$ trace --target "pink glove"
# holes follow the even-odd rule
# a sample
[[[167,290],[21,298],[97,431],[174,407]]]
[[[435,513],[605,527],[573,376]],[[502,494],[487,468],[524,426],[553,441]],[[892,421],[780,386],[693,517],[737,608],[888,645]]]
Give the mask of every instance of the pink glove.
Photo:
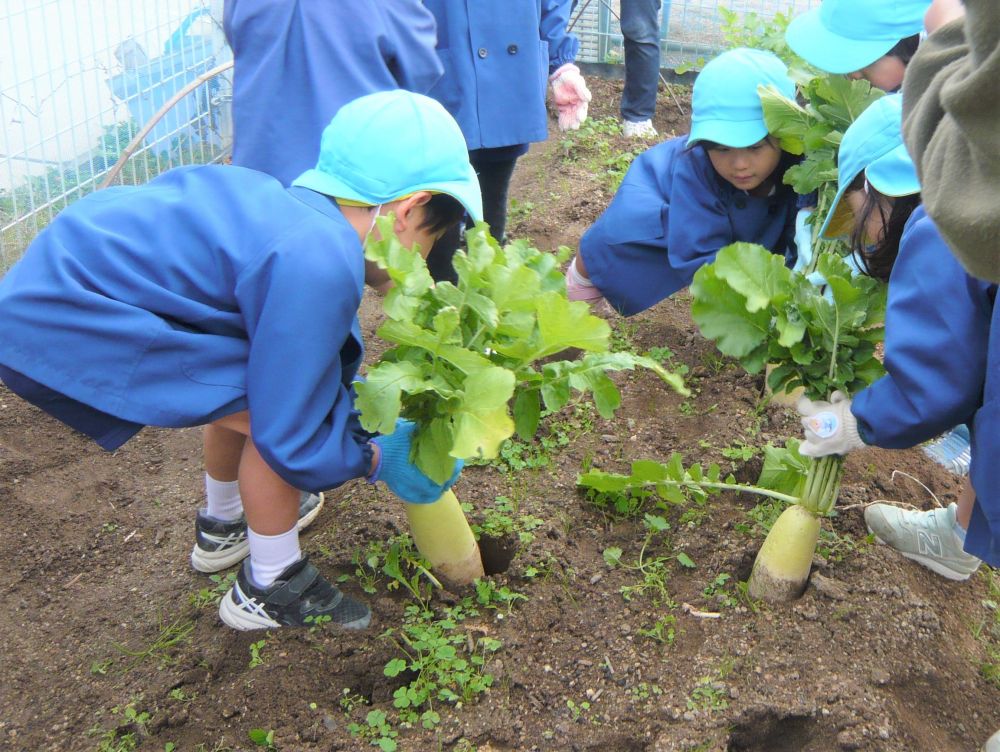
[[[587,118],[588,104],[591,100],[592,96],[577,66],[571,63],[567,63],[558,68],[549,78],[553,93],[553,98],[558,110],[558,125],[561,131],[578,129]]]

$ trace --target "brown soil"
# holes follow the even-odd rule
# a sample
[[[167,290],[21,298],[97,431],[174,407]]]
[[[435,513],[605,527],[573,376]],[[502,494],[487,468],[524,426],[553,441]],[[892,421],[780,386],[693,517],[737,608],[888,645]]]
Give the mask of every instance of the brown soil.
[[[401,750],[792,751],[860,750],[969,752],[1000,726],[996,687],[979,676],[987,648],[974,629],[986,619],[987,577],[951,583],[866,540],[861,504],[881,497],[929,507],[928,492],[897,470],[919,479],[943,504],[956,499],[958,481],[918,451],[863,450],[850,457],[838,516],[824,524],[840,542],[816,561],[814,584],[794,606],[757,609],[703,593],[720,573],[732,576],[726,589],[745,576],[762,537],[745,529],[756,501],[747,495],[717,495],[692,522],[680,522],[681,509],[669,512],[673,529],[647,552],[669,559],[669,603],[658,606],[646,595],[625,602],[619,588],[637,582],[636,572],[607,566],[601,552],[615,545],[634,561],[645,533],[639,518],[609,518],[576,491],[574,480],[584,463],[607,470],[625,470],[629,460],[681,453],[687,462],[718,462],[744,480],[753,480],[761,460],[731,461],[721,450],[797,436],[795,415],[774,403],[760,410],[761,383],[718,356],[692,325],[685,293],[617,326],[639,352],[666,345],[686,367],[694,396],[685,400],[645,373],[619,378],[624,404],[613,422],[570,409],[551,419],[570,440],[544,468],[510,473],[486,466],[468,468],[455,489],[477,519],[502,494],[545,522],[493,580],[528,596],[508,615],[486,609],[464,628],[499,639],[503,646],[488,666],[495,684],[480,700],[457,707],[437,703],[443,721],[435,730],[401,729]],[[12,750],[128,750],[128,731],[143,750],[249,750],[251,729],[274,730],[274,747],[285,751],[371,749],[346,729],[374,707],[393,715],[392,694],[403,679],[383,676],[382,667],[398,653],[379,633],[399,623],[407,600],[399,590],[370,596],[376,624],[360,635],[328,629],[239,634],[222,627],[213,606],[196,607],[189,597],[211,583],[188,567],[194,511],[201,501],[200,431],[147,429],[117,453],[107,454],[5,391],[0,391],[0,491],[6,522],[0,530],[3,579],[0,676],[0,748]],[[585,161],[566,162],[556,133],[520,161],[511,195],[533,206],[520,211],[509,231],[544,246],[573,245],[611,196]],[[386,493],[359,483],[335,491],[303,544],[327,576],[353,575],[352,555],[367,544],[406,529],[403,509]],[[663,136],[686,129],[687,118],[662,91],[656,125]],[[592,116],[614,115],[621,84],[595,81]],[[673,642],[659,642],[642,634],[667,616],[675,618]],[[127,704],[151,714],[146,736],[124,717]],[[373,346],[378,304],[366,301],[365,332]],[[189,630],[173,645],[155,647],[169,626]],[[263,664],[250,668],[251,644],[261,640]],[[706,619],[681,608],[684,603],[721,616]],[[344,709],[345,692],[370,702]],[[680,551],[692,559],[694,569],[676,563]],[[343,588],[358,595],[359,583],[349,578]],[[529,565],[543,573],[526,578]],[[454,601],[446,592],[435,603]]]

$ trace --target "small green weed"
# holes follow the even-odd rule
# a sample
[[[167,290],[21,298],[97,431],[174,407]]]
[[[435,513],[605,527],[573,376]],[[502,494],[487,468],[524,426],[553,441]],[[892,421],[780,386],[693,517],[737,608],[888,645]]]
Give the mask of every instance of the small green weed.
[[[253,728],[248,731],[248,736],[251,741],[256,746],[264,748],[268,752],[273,752],[279,749],[274,741],[274,731],[260,728]]]
[[[676,636],[675,631],[676,617],[671,614],[668,614],[658,619],[651,628],[639,628],[638,633],[642,636],[648,638],[663,645],[672,645]]]
[[[173,654],[182,646],[189,642],[194,628],[194,622],[182,618],[178,618],[168,624],[161,620],[158,635],[148,647],[137,649],[132,649],[117,643],[112,643],[116,650],[133,659],[122,670],[128,672],[146,660],[150,660],[156,662],[160,668],[172,665],[176,660]]]
[[[142,698],[137,698],[125,705],[113,707],[110,712],[118,721],[112,729],[104,729],[98,725],[92,728],[86,732],[88,736],[98,736],[96,752],[132,752],[139,747],[143,738],[148,736],[151,717],[150,713],[137,710],[136,703]]]
[[[567,698],[566,705],[574,722],[578,722],[590,709],[590,703],[587,701],[582,701],[578,704],[571,699]]]
[[[504,612],[505,614],[510,615],[516,602],[526,600],[527,596],[516,592],[505,586],[497,587],[491,579],[482,578],[475,581],[476,601],[482,606]]]
[[[352,723],[348,724],[348,731],[353,737],[369,741],[370,745],[378,747],[383,752],[395,752],[398,746],[396,740],[398,733],[388,721],[386,713],[380,710],[372,710],[367,713],[364,724]]]
[[[670,595],[667,582],[669,576],[666,563],[670,558],[664,556],[650,557],[646,555],[647,549],[656,537],[669,531],[670,526],[666,519],[657,515],[645,514],[644,519],[644,526],[647,532],[635,562],[630,564],[622,560],[623,550],[618,547],[610,547],[604,550],[602,554],[605,561],[612,568],[620,567],[637,572],[641,577],[641,581],[634,585],[626,585],[619,589],[625,600],[629,601],[638,596],[648,597],[655,607],[671,607],[675,605]]]
[[[497,539],[516,536],[521,544],[531,543],[535,537],[533,531],[545,523],[543,519],[527,514],[522,515],[518,513],[518,505],[508,497],[500,496],[495,499],[493,506],[485,510],[482,522],[471,526],[477,539],[484,535],[488,537]]]
[[[433,724],[435,718],[418,712],[423,706],[432,711],[435,700],[458,703],[470,701],[493,685],[493,677],[484,670],[487,658],[501,648],[500,641],[484,636],[474,640],[470,634],[458,627],[467,617],[479,615],[468,597],[456,605],[445,609],[440,618],[428,609],[415,605],[406,606],[402,627],[387,629],[380,637],[393,642],[403,656],[390,660],[383,669],[385,676],[394,677],[408,671],[415,676],[410,682],[395,691],[393,704],[400,712],[401,721],[410,723]]]
[[[188,596],[191,605],[198,610],[208,607],[217,607],[223,596],[229,591],[236,579],[236,571],[224,575],[220,574],[213,574],[209,576],[212,586],[202,588]]]
[[[249,645],[250,660],[248,666],[251,669],[262,665],[265,661],[262,653],[267,643],[266,638],[258,641],[254,642]]]

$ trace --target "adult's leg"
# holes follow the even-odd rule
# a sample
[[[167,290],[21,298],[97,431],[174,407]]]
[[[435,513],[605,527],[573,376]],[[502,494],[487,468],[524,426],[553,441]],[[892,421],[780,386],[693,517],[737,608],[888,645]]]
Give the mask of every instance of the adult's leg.
[[[626,121],[637,122],[651,119],[654,113],[659,76],[660,55],[659,36],[659,18],[660,0],[621,0],[620,6],[621,14],[620,22],[624,41],[625,83],[621,103],[621,116]]]

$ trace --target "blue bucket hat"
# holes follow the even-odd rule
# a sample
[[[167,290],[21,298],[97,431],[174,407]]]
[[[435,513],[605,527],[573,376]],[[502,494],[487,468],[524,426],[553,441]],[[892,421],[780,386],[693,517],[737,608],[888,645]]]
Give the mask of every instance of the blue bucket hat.
[[[475,170],[470,164],[466,142],[458,124],[439,102],[426,96],[402,90],[391,90],[367,95],[351,101],[342,107],[323,131],[317,165],[302,174],[291,183],[329,196],[374,205],[385,204],[421,190],[447,194],[458,200],[476,222],[483,219],[481,192]]]
[[[847,203],[842,201],[843,194],[862,170],[869,184],[882,195],[893,197],[910,195],[921,191],[914,165],[903,143],[902,130],[902,95],[892,94],[881,97],[870,105],[850,126],[844,134],[838,153],[838,190],[829,213],[820,231],[822,237],[834,238],[848,233],[854,221]]]
[[[774,53],[746,48],[737,48],[723,53],[707,63],[696,78],[692,93],[692,123],[687,145],[706,140],[733,148],[743,148],[753,145],[768,135],[757,86],[774,85],[780,93],[789,98],[795,98],[795,83],[789,78],[786,65]]]
[[[785,38],[792,50],[811,64],[824,71],[837,74],[852,73],[868,66],[890,51],[899,41],[922,31],[924,15],[932,0],[823,0],[819,7],[805,12],[794,18],[787,28]]]

